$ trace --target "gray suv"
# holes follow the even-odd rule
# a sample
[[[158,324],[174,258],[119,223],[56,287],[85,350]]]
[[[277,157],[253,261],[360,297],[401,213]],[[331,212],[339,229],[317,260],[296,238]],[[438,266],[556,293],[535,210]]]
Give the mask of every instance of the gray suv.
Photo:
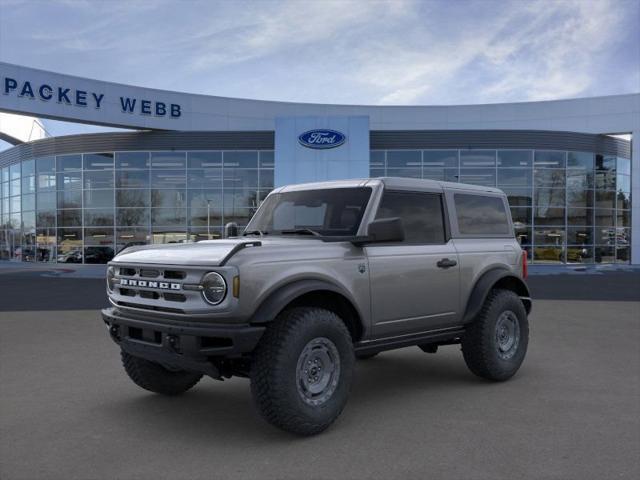
[[[461,344],[464,360],[473,374],[497,382],[513,377],[523,361],[528,345],[528,319],[532,304],[526,282],[526,256],[515,238],[506,196],[498,189],[437,181],[397,178],[381,178],[295,185],[277,188],[266,198],[240,236],[231,230],[230,238],[187,244],[134,246],[123,250],[107,267],[107,289],[111,306],[102,312],[112,339],[119,345],[125,370],[136,385],[153,392],[172,396],[189,390],[205,375],[221,380],[233,376],[248,377],[257,408],[267,421],[287,431],[307,435],[323,431],[339,416],[347,401],[357,359],[368,359],[383,351],[412,346],[434,354],[441,345]]]

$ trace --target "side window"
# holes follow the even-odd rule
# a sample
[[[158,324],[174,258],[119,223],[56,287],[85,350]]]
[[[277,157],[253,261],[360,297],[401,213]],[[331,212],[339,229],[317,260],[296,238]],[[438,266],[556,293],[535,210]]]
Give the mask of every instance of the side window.
[[[428,244],[445,244],[445,233],[442,200],[441,195],[437,194],[391,191],[385,191],[376,215],[376,219],[397,217],[401,218],[405,232],[405,243]]]
[[[461,194],[455,193],[454,200],[459,230],[460,234],[467,235],[513,235],[513,232],[510,227],[504,203],[502,197],[468,194]]]

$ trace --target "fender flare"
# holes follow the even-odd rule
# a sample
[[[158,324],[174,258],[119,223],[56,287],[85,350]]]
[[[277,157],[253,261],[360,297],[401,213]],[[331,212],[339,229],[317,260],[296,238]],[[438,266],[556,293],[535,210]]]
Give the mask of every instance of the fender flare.
[[[328,281],[316,279],[301,279],[284,285],[278,288],[268,295],[262,302],[252,315],[250,321],[251,324],[262,324],[272,321],[283,308],[297,298],[305,294],[317,291],[330,291],[338,294],[345,298],[351,305],[362,322],[362,315],[351,299],[350,295],[342,288]]]
[[[463,319],[463,323],[469,323],[478,315],[490,291],[499,281],[508,281],[512,286],[511,290],[518,294],[523,303],[528,315],[532,307],[529,289],[525,282],[522,279],[505,268],[498,267],[493,268],[482,274],[476,283],[468,299]]]

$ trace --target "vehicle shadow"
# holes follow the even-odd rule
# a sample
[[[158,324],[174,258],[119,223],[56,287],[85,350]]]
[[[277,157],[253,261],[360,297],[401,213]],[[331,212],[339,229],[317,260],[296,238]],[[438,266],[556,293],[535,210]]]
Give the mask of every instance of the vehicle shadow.
[[[195,441],[202,440],[214,445],[218,442],[245,445],[252,443],[300,441],[300,437],[288,434],[266,424],[259,416],[252,401],[248,379],[234,379],[229,382],[219,383],[206,379],[192,390],[179,397],[167,397],[130,390],[126,398],[114,399],[102,412],[110,417],[108,422],[124,422],[135,431],[145,430],[154,435],[168,434],[191,439]],[[411,402],[415,395],[424,395],[425,391],[433,392],[450,391],[452,396],[458,395],[453,387],[470,387],[487,384],[469,373],[461,357],[458,361],[451,354],[439,360],[436,355],[421,354],[401,355],[389,353],[357,364],[356,375],[345,416],[349,414],[349,406],[375,418],[381,418],[403,409],[403,402]],[[349,429],[349,421],[337,423],[332,430]]]

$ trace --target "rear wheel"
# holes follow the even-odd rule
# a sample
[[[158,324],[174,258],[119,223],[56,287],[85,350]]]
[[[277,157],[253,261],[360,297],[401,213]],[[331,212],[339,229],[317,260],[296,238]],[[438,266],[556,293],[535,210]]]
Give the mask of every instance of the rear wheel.
[[[255,352],[251,372],[251,389],[256,404],[262,416],[270,423],[286,431],[302,435],[311,435],[321,432],[334,422],[345,406],[351,385],[354,362],[353,344],[348,330],[338,315],[324,309],[303,307],[284,311],[269,325]]]
[[[495,289],[490,292],[479,315],[468,327],[462,338],[462,350],[465,361],[469,369],[475,374],[483,378],[496,381],[507,380],[515,374],[524,360],[528,345],[529,330],[526,310],[518,295],[509,290]]]
[[[126,372],[133,382],[142,388],[152,392],[167,395],[177,395],[185,392],[197,384],[202,377],[199,373],[190,372],[179,370],[170,370],[157,363],[133,356],[121,350],[121,356],[123,365]]]

